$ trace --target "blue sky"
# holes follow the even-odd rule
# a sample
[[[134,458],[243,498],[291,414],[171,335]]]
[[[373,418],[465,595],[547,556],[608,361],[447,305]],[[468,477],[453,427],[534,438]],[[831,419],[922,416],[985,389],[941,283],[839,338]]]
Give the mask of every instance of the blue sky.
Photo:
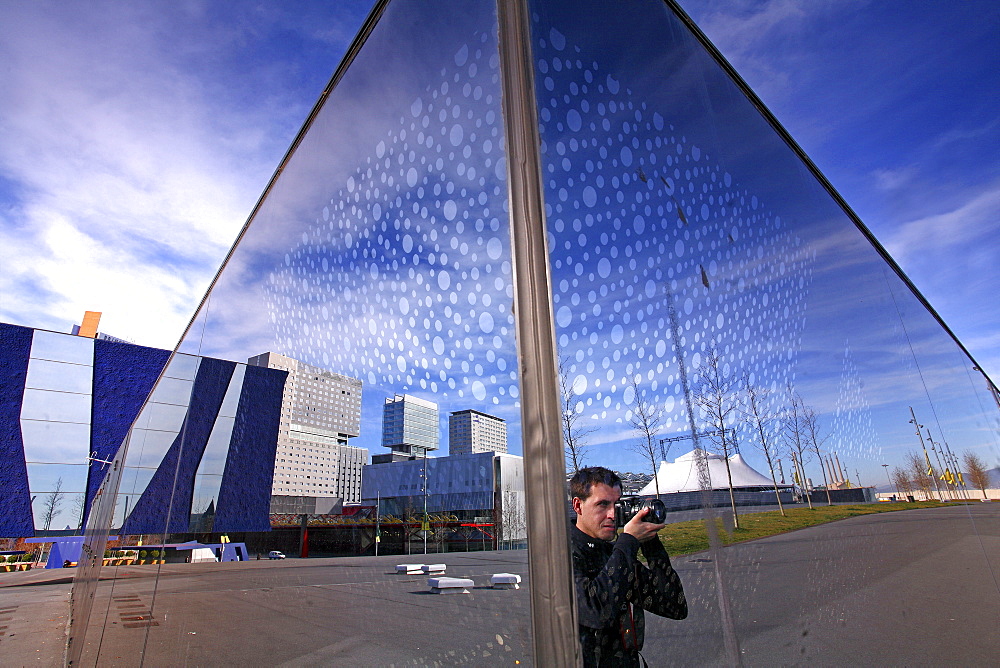
[[[327,3],[91,3],[84,5],[1,2],[0,17],[10,29],[0,49],[0,237],[5,252],[0,272],[0,320],[65,331],[88,310],[104,311],[103,330],[143,344],[172,348],[258,196],[367,13],[371,2]],[[992,241],[1000,212],[998,80],[998,11],[988,2],[932,3],[820,1],[720,2],[691,0],[683,5],[833,183],[991,375],[1000,378],[1000,315],[990,306],[997,291],[998,248]]]

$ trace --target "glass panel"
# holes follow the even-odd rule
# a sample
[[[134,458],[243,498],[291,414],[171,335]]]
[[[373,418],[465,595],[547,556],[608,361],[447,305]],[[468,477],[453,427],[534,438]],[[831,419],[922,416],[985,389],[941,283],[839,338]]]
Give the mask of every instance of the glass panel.
[[[526,662],[531,649],[526,591],[490,589],[492,573],[527,574],[525,551],[495,552],[500,536],[497,499],[504,472],[490,452],[459,455],[475,465],[452,463],[446,431],[450,413],[472,409],[506,421],[506,440],[493,448],[510,450],[510,492],[520,491],[520,429],[500,93],[495,2],[451,2],[390,4],[323,102],[273,183],[178,350],[200,359],[184,414],[150,402],[133,432],[114,512],[113,526],[121,526],[126,495],[130,506],[120,542],[138,539],[137,518],[152,516],[145,504],[154,495],[170,513],[143,540],[175,545],[193,538],[213,547],[197,552],[170,547],[163,570],[185,579],[209,574],[191,561],[245,553],[222,547],[223,535],[256,555],[279,549],[290,558],[307,556],[323,568],[289,569],[278,563],[237,564],[209,583],[174,590],[175,577],[117,582],[113,593],[154,600],[152,626],[129,630],[95,614],[87,638],[102,638],[103,650],[86,643],[81,662],[95,665],[129,646],[150,663],[202,663],[264,641],[269,661],[344,664]],[[247,596],[231,603],[232,624],[180,612],[200,602],[201,593],[220,586],[237,570]],[[419,487],[386,498],[362,485],[371,455],[405,461],[381,464]],[[396,574],[400,563],[446,564],[445,575],[459,578],[468,595],[432,597],[426,575]],[[311,610],[293,645],[264,609],[303,610]],[[407,630],[387,642],[372,642],[371,619],[404,619]],[[403,437],[383,439],[383,417],[398,405]],[[239,363],[224,387],[209,367],[222,360]],[[150,447],[154,428],[181,433],[178,442]],[[113,602],[111,589],[98,586],[95,611]],[[513,494],[512,513],[523,517],[522,495]],[[418,616],[409,608],[418,599],[427,602]],[[476,561],[452,553],[486,552]]]
[[[180,430],[187,410],[186,400],[183,404],[163,403],[157,401],[148,403],[143,409],[140,415],[138,424],[147,430],[170,432],[175,433]],[[159,391],[155,390],[152,396],[157,399],[159,398]]]
[[[90,451],[90,428],[89,424],[21,420],[21,429],[24,446],[25,459],[29,462],[64,463],[85,461]]]
[[[191,508],[191,530],[195,532],[208,532],[213,529],[214,515],[219,499],[224,471],[232,438],[239,398],[242,392],[246,366],[239,365],[233,375],[214,424],[196,473]]]
[[[219,411],[219,417],[230,417],[235,418],[237,411],[245,377],[246,366],[241,364],[236,367]]]
[[[189,381],[193,381],[199,367],[200,357],[186,354],[176,354],[171,357],[163,374],[163,379],[177,379]],[[165,397],[163,401],[169,401]]]
[[[36,531],[60,530],[69,529],[75,532],[81,525],[83,508],[82,504],[86,487],[87,467],[84,461],[72,464],[28,464],[27,469]]]
[[[30,389],[26,389],[24,393],[21,416],[22,420],[35,420],[59,422],[69,422],[89,424],[91,411],[91,399],[90,395]]]
[[[37,359],[32,359],[29,363],[25,388],[42,389],[84,394],[90,394],[92,390],[93,369],[91,365],[83,365]]]
[[[193,382],[191,378],[187,378],[181,379],[173,377],[163,376],[156,385],[156,399],[159,404],[182,406],[186,406],[190,396]],[[177,371],[173,367],[170,371]]]
[[[893,645],[893,662],[918,663],[967,647],[960,631],[919,638],[871,606],[871,600],[891,600],[893,619],[913,619],[924,605],[912,597],[915,568],[961,540],[972,546],[961,558],[968,574],[948,581],[971,596],[988,578],[989,561],[979,542],[989,530],[980,505],[931,508],[860,517],[755,541],[761,527],[800,527],[844,504],[844,515],[890,509],[874,503],[897,468],[907,486],[897,496],[968,498],[954,476],[954,453],[968,451],[995,462],[998,454],[998,411],[987,381],[809,168],[666,3],[631,4],[627,13],[613,3],[534,1],[533,43],[552,282],[570,469],[599,464],[623,473],[630,494],[661,498],[668,510],[662,538],[685,590],[690,615],[681,622],[664,583],[645,614],[645,655],[650,663],[737,664],[847,663],[859,653],[883,652],[886,629],[909,639]],[[581,491],[575,546],[578,592],[594,592],[577,600],[585,652],[620,647],[627,597],[638,594],[624,581],[598,579],[605,559],[585,544],[614,538],[590,497]],[[977,615],[934,583],[949,617],[978,628]],[[623,534],[647,530],[635,523],[618,530],[627,555],[637,544]],[[666,564],[653,539],[642,548],[648,563]],[[1000,595],[990,583],[988,599],[994,607]],[[913,493],[913,478],[925,478],[924,489]],[[606,595],[622,605],[608,613]]]
[[[89,338],[68,335],[62,333],[39,330],[34,330],[32,341],[31,358],[35,359],[57,361],[82,365],[92,365],[94,340]]]
[[[199,469],[199,473],[221,475],[227,458],[229,445],[233,430],[235,418],[220,416],[215,423]]]

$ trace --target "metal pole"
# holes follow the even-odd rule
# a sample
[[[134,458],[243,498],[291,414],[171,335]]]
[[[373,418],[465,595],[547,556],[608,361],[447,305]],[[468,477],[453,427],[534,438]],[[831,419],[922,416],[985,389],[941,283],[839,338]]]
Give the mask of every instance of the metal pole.
[[[931,438],[930,430],[928,428],[927,433],[927,439],[931,446],[932,453],[933,451],[937,462],[942,476],[944,473],[946,466],[942,466],[941,457],[936,447],[936,443]],[[948,490],[949,494],[949,499],[954,498],[950,490]],[[947,486],[947,481],[945,481],[945,482]]]
[[[944,446],[947,450],[949,457],[950,457],[954,467],[954,472],[955,479],[960,481],[961,484],[956,483],[956,489],[960,490],[961,498],[967,500],[970,498],[964,482],[964,476],[959,479],[960,465],[956,455],[950,450],[950,447],[945,440]]]
[[[424,457],[423,474],[423,519],[422,523],[423,545],[423,551],[426,556],[427,553],[427,535],[429,528],[429,524],[427,514],[427,489],[428,485],[427,466],[427,449],[424,448],[423,453]]]
[[[893,482],[888,472],[888,464],[882,464],[881,466],[883,467],[885,472],[887,476],[887,480],[891,489],[894,485]],[[898,501],[900,494],[897,485],[896,490],[896,498]]]
[[[909,422],[915,426],[915,430],[919,440],[927,462],[929,464],[926,447],[923,440],[923,436],[920,430],[924,426],[916,422],[915,414],[912,407],[908,407],[911,413],[911,419]],[[937,479],[932,466],[930,466],[931,470],[930,475],[936,491],[938,500],[944,500],[937,482]]]
[[[529,547],[529,570],[534,664],[538,666],[576,666],[582,664],[567,527],[564,448],[561,429],[554,317],[545,224],[537,108],[535,104],[534,65],[531,51],[530,16],[527,0],[497,0],[501,84],[511,233],[515,326],[520,378],[522,431],[527,507],[527,528]]]

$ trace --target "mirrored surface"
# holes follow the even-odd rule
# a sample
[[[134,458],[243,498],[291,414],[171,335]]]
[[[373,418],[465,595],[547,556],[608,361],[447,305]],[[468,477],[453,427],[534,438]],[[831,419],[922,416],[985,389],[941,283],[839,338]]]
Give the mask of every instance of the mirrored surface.
[[[23,399],[21,417],[23,421],[34,420],[50,422],[67,422],[88,424],[90,420],[91,406],[91,399],[89,395],[47,390],[25,389]]]
[[[31,354],[32,359],[54,361],[88,366],[93,364],[94,340],[86,337],[69,336],[62,333],[35,329],[32,337]]]
[[[62,463],[83,463],[90,451],[90,423],[74,423],[31,420],[22,420],[20,423],[24,449],[25,460],[29,462]]]
[[[242,622],[223,631],[207,617],[180,614],[172,605],[198,605],[225,581],[199,585],[200,595],[167,596],[169,577],[136,585],[139,598],[157,593],[153,625],[126,637],[105,619],[94,620],[83,655],[84,663],[99,663],[110,649],[142,643],[143,661],[168,663],[211,661],[231,648],[259,642],[271,660],[338,664],[526,662],[530,649],[528,604],[522,589],[492,590],[490,577],[501,572],[527,575],[526,551],[496,548],[524,546],[517,365],[512,316],[513,280],[509,246],[495,4],[490,2],[392,3],[338,80],[273,183],[178,350],[200,364],[167,372],[191,383],[187,400],[179,383],[168,395],[164,376],[131,435],[112,523],[129,543],[143,526],[147,544],[197,539],[216,557],[281,551],[288,560],[250,559],[248,595],[231,609]],[[471,410],[506,427],[489,431],[490,447],[517,461],[500,466],[491,452],[466,455],[447,437],[452,413]],[[427,574],[396,574],[401,563],[446,564],[444,575],[469,580],[467,595],[441,596],[430,588]],[[284,642],[286,631],[259,610],[310,608],[306,644]],[[163,570],[197,566],[202,556],[169,548]],[[273,392],[276,374],[282,375],[270,408],[278,408],[273,426],[261,418],[261,395]],[[220,359],[238,363],[221,384],[206,368]],[[388,468],[386,489],[365,486],[368,469]],[[369,639],[372,619],[395,620],[377,640]],[[501,488],[509,492],[506,535],[497,498]],[[148,525],[153,497],[170,512],[156,514],[159,531]],[[402,433],[384,429],[383,416],[398,411]],[[246,463],[248,448],[255,462],[270,457],[266,473]],[[258,435],[271,427],[269,455]],[[473,457],[475,465],[452,464],[451,457]],[[486,553],[485,560],[467,561],[468,552]]]
[[[61,530],[65,529],[78,530],[81,525],[83,509],[83,497],[86,487],[87,468],[84,462],[74,464],[50,463],[27,463],[35,526],[37,531]]]
[[[755,537],[754,527],[842,504],[874,505],[877,494],[906,498],[885,485],[893,467],[938,480],[925,496],[949,501],[969,498],[954,476],[958,452],[970,451],[994,461],[998,455],[997,406],[986,379],[828,189],[666,3],[639,3],[626,10],[604,3],[571,3],[534,1],[533,43],[556,333],[562,377],[569,470],[598,464],[624,473],[632,494],[661,498],[670,510],[663,538],[688,596],[691,615],[681,622],[647,612],[644,654],[686,664],[838,662],[881,647],[864,629],[880,623],[862,600],[887,600],[897,615],[916,615],[922,604],[879,580],[890,573],[904,581],[911,563],[944,548],[953,531],[970,541],[997,539],[979,508],[956,507],[906,518],[930,532],[936,516],[950,526],[916,554],[897,520],[869,519],[731,547],[721,546]],[[912,636],[893,660],[920,662],[942,645],[965,648],[959,633],[929,642]],[[988,583],[989,553],[979,548],[963,555],[971,573],[962,585],[969,593]],[[704,537],[701,552],[682,547],[677,539],[694,519]],[[580,621],[594,626],[594,604],[581,600]],[[976,624],[957,604],[947,606],[950,613]]]
[[[534,499],[521,455],[519,366],[547,362],[517,358],[512,307],[515,286],[546,279],[512,271],[495,5],[487,2],[390,3],[377,11],[294,145],[114,462],[86,531],[90,556],[74,592],[73,663],[205,663],[250,652],[271,662],[328,665],[481,665],[531,662],[528,556],[545,565],[547,545],[525,547]],[[962,505],[972,490],[955,475],[966,452],[997,460],[1000,425],[995,390],[826,185],[668,3],[532,2],[531,33],[555,335],[562,386],[560,415],[570,472],[592,464],[617,470],[629,495],[662,499],[669,525],[658,534],[686,596],[687,619],[676,603],[637,617],[614,585],[603,592],[621,605],[603,617],[579,603],[578,621],[615,642],[641,634],[649,664],[844,663],[890,655],[902,663],[949,662],[970,628],[985,638],[981,609],[957,603],[959,588],[992,610],[998,599],[990,585],[1000,539],[988,504]],[[99,560],[109,528],[128,552],[158,552],[154,569],[99,584]],[[792,531],[840,509],[858,517]],[[126,605],[142,611],[131,627],[115,623]],[[542,620],[568,613],[543,605],[533,613]],[[962,621],[942,630],[929,611]],[[642,549],[648,563],[664,564],[664,552]],[[899,506],[876,502],[892,484]],[[463,579],[446,595],[438,575]],[[463,441],[465,419],[484,430]],[[950,576],[929,583],[925,573],[946,570]],[[757,540],[762,523],[776,535]]]
[[[86,364],[70,363],[40,359],[32,359],[28,366],[26,388],[41,389],[82,394],[90,394],[92,390],[92,359]]]

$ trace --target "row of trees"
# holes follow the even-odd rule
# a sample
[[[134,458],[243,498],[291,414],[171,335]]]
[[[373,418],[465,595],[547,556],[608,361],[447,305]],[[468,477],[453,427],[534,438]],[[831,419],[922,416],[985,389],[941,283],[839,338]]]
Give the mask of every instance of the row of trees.
[[[830,489],[825,468],[822,464],[822,447],[827,437],[822,434],[818,415],[789,384],[782,397],[776,397],[771,390],[755,383],[748,374],[737,375],[714,348],[709,348],[696,368],[692,400],[702,434],[711,444],[710,448],[723,457],[726,467],[734,525],[740,526],[728,457],[739,452],[740,438],[761,452],[767,464],[780,510],[784,515],[778,485],[778,472],[783,458],[791,460],[795,478],[803,488],[806,477],[804,466],[814,456],[820,462],[825,488]],[[638,375],[628,381],[633,397],[629,406],[629,420],[636,438],[630,448],[648,462],[655,480],[658,463],[667,456],[660,435],[665,422],[663,405],[653,402],[648,393],[640,384]],[[583,467],[589,449],[588,438],[597,428],[583,423],[580,398],[566,371],[567,364],[564,359],[560,365],[563,434],[568,468],[573,471]]]
[[[929,472],[926,458],[914,451],[907,453],[903,467],[894,467],[890,477],[899,494],[904,496],[921,494],[924,499],[931,499],[939,487],[936,483],[933,471]],[[988,498],[986,491],[990,484],[990,478],[986,463],[976,453],[965,451],[962,458],[963,472],[954,472],[953,476],[968,486],[981,491],[984,498]],[[959,483],[952,483],[952,489],[959,489]]]
[[[779,398],[769,389],[753,382],[748,374],[738,375],[724,362],[716,349],[710,347],[697,367],[692,397],[703,441],[708,438],[710,448],[725,459],[734,525],[740,526],[728,457],[739,452],[740,438],[760,452],[767,464],[780,512],[784,515],[778,485],[778,469],[785,478],[781,462],[790,461],[796,483],[805,491],[806,479],[805,464],[813,460],[819,462],[828,503],[832,503],[827,469],[823,462],[823,446],[829,436],[822,433],[819,416],[788,383]],[[658,463],[667,457],[660,434],[665,424],[665,412],[661,404],[652,401],[636,375],[629,380],[632,399],[629,405],[629,419],[635,438],[629,447],[648,463],[655,481]],[[581,399],[566,371],[566,361],[562,360],[559,366],[562,400],[562,426],[568,468],[574,472],[584,466],[589,449],[588,439],[597,429],[584,423]],[[935,483],[922,456],[912,452],[907,455],[905,466],[894,468],[891,478],[900,494],[920,493],[930,499]],[[962,462],[966,484],[982,491],[985,499],[990,482],[987,466],[977,454],[965,451]],[[812,495],[806,494],[807,503],[812,507]]]

